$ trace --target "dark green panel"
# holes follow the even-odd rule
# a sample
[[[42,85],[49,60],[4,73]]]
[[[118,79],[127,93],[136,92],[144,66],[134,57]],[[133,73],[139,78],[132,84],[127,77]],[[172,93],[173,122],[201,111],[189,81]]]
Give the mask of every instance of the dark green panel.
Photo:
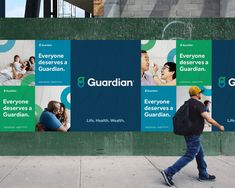
[[[235,19],[231,18],[231,19],[220,18],[214,19],[209,18],[191,19],[154,18],[145,19],[143,18],[136,19],[126,18],[116,18],[110,19],[106,18],[100,19],[101,18],[87,19],[49,19],[6,19],[0,19],[0,39],[74,39],[163,39],[164,28],[168,31],[165,34],[165,39],[176,38],[190,39],[188,26],[191,32],[191,39],[235,39]]]
[[[179,155],[183,154],[186,150],[186,147],[184,139],[182,136],[177,136],[172,133],[140,133],[135,135],[134,144],[133,142],[134,148],[133,147],[134,155],[159,155],[164,156]],[[219,133],[204,133],[201,139],[206,153],[209,155],[216,155],[220,154],[220,138],[218,134]]]
[[[207,133],[203,133],[201,137],[203,147],[205,151],[206,155],[220,155],[221,153],[221,144],[220,146],[221,141],[220,132],[211,132],[213,133],[208,132]],[[226,132],[225,134],[227,134]]]
[[[152,133],[130,132],[85,132],[81,133],[0,133],[0,155],[156,155],[163,156],[180,155],[185,152],[185,145],[183,137],[174,135],[173,133]],[[203,146],[207,155],[220,155],[220,133],[204,133],[202,139]],[[233,140],[234,144],[234,134],[224,133],[222,137],[225,141],[229,141]],[[235,155],[235,150],[231,150],[228,152],[230,146],[226,146],[227,155]]]
[[[199,19],[170,19],[166,18],[136,19],[120,19],[115,19],[21,19],[0,19],[0,39],[85,39],[168,39],[172,38],[195,39],[235,39],[235,19],[222,19],[224,18],[212,19],[207,18]],[[184,139],[171,133],[152,133],[130,132],[102,132],[58,133],[46,132],[48,133],[0,133],[0,155],[164,155],[179,155],[185,152],[185,148]],[[202,139],[203,146],[207,155],[217,155],[221,154],[230,155],[235,155],[235,149],[233,146],[235,143],[235,133],[229,132],[221,134],[217,132],[215,133],[204,133]]]
[[[177,136],[172,133],[138,133],[140,134],[135,134],[135,138],[133,143],[134,149],[134,155],[159,155],[163,156],[172,155],[179,155],[183,153],[186,146],[184,140],[185,139],[181,136]]]
[[[230,132],[228,133],[222,133],[221,136],[221,147],[222,153],[220,154],[227,155],[235,155],[235,132]]]

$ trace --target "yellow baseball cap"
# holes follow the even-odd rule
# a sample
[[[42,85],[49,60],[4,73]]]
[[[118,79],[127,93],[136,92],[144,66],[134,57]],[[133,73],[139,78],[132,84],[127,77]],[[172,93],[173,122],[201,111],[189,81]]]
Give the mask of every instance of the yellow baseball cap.
[[[202,90],[198,87],[197,86],[194,86],[190,87],[189,91],[189,95],[192,96],[193,96],[200,93],[204,92],[204,90]]]

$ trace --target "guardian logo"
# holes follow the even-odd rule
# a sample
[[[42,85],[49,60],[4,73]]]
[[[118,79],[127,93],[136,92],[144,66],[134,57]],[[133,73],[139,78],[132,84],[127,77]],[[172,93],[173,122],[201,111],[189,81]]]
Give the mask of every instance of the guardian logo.
[[[226,77],[219,77],[218,81],[218,85],[220,88],[224,88],[226,85]],[[232,87],[235,87],[235,78],[232,78],[228,79],[228,85]]]
[[[87,85],[91,87],[133,87],[134,83],[134,80],[121,80],[120,78],[116,78],[113,80],[97,80],[94,78],[89,78],[87,81]],[[77,82],[78,87],[83,88],[85,85],[85,77],[78,77]]]
[[[83,88],[85,85],[85,77],[78,77],[77,82],[78,87]]]
[[[227,77],[219,77],[218,81],[218,85],[220,88],[224,88],[226,84],[225,82],[226,78]]]

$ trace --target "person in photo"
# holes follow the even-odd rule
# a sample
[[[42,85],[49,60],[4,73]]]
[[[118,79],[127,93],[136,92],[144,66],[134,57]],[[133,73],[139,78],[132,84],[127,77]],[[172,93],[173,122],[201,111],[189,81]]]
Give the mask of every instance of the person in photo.
[[[146,86],[156,85],[156,84],[153,79],[153,76],[145,72],[149,71],[150,62],[149,61],[149,57],[147,53],[147,51],[142,50],[141,53],[141,85]]]
[[[42,113],[40,117],[39,122],[37,125],[37,129],[40,131],[54,131],[67,132],[70,127],[69,126],[67,119],[67,113],[64,104],[57,101],[50,101],[45,109]]]
[[[210,107],[211,101],[207,100],[206,101],[205,99],[204,104],[206,108],[206,110],[209,114],[210,110]]]
[[[35,57],[33,56],[31,56],[28,61],[27,60],[25,64],[26,66],[26,71],[35,71]]]
[[[161,77],[159,78],[157,73],[158,71],[158,65],[156,64],[154,64],[153,73],[153,78],[156,84],[160,86],[175,86],[176,84],[176,63],[172,62],[166,62],[161,70]]]
[[[9,65],[13,67],[14,67],[16,72],[20,72],[21,71],[23,66],[22,67],[23,64],[22,63],[19,55],[15,55],[14,58],[14,60],[12,64]]]
[[[66,127],[69,129],[67,131],[71,130],[70,129],[70,123],[68,121],[68,116],[66,108],[64,104],[62,103],[60,103],[61,107],[60,109],[60,113],[56,115],[58,116],[57,117],[64,127]]]
[[[1,85],[6,81],[14,79],[21,79],[23,77],[26,72],[26,67],[21,63],[20,58],[18,55],[15,55],[14,58],[14,62],[10,64],[10,66],[0,71],[0,85]]]

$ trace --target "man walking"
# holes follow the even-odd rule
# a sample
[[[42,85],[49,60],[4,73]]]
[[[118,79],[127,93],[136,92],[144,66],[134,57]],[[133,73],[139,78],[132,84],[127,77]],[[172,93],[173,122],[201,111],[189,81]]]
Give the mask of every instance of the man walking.
[[[171,166],[161,172],[165,181],[167,185],[171,186],[174,185],[172,179],[174,175],[190,162],[196,157],[197,167],[197,168],[199,172],[199,180],[201,181],[205,180],[210,181],[215,180],[216,176],[208,174],[207,169],[207,165],[204,159],[204,154],[202,146],[200,142],[200,136],[202,133],[204,126],[204,119],[209,123],[216,127],[221,131],[224,131],[224,126],[223,126],[218,123],[212,118],[211,118],[209,114],[206,110],[205,106],[202,102],[198,101],[201,99],[201,93],[204,91],[199,88],[195,86],[191,86],[189,90],[190,99],[188,100],[189,108],[189,119],[192,123],[192,130],[190,134],[184,136],[186,141],[187,149],[186,153],[180,158]]]

